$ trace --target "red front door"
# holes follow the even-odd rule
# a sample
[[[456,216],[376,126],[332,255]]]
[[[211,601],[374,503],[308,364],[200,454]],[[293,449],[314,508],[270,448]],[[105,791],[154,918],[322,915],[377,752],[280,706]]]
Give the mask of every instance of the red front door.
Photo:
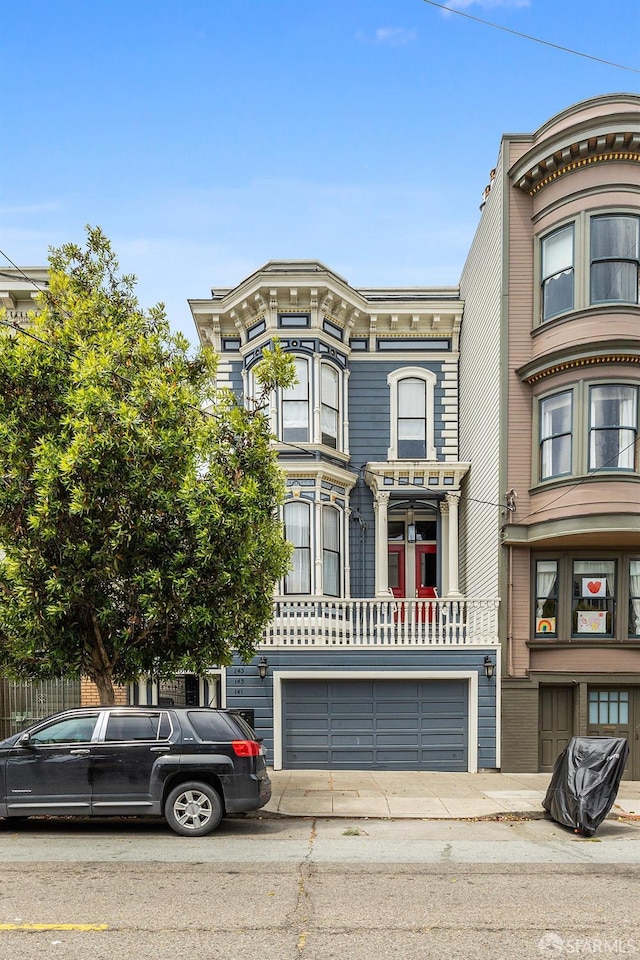
[[[433,598],[437,596],[436,543],[416,543],[415,548],[415,569],[416,597],[421,598]]]

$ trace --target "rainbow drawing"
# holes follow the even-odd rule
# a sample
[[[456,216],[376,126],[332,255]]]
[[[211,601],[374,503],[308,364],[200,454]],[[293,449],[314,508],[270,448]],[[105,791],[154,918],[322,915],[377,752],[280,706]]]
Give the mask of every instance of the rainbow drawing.
[[[556,617],[547,617],[545,618],[536,618],[536,633],[556,633]]]

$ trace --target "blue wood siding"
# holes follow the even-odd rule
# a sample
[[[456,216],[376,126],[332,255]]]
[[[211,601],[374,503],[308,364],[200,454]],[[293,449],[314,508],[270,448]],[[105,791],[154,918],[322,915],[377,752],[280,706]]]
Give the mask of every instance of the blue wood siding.
[[[360,359],[359,355],[350,359],[349,394],[349,440],[351,461],[356,468],[369,461],[386,461],[390,442],[390,388],[387,382],[387,374],[406,366],[413,366],[433,372],[437,378],[434,394],[434,438],[438,460],[442,457],[443,404],[444,394],[442,375],[442,364],[438,362],[421,362],[418,355],[412,358],[385,362]]]
[[[493,769],[496,765],[496,679],[486,680],[483,669],[483,661],[488,648],[452,648],[422,649],[359,649],[313,648],[302,651],[290,650],[264,650],[269,663],[266,681],[259,681],[257,670],[257,657],[251,664],[243,664],[238,659],[227,670],[226,692],[228,708],[249,708],[255,710],[255,724],[258,735],[264,738],[269,763],[273,762],[274,733],[273,724],[273,669],[307,671],[311,680],[314,672],[331,670],[354,671],[354,679],[358,671],[432,671],[473,670],[478,672],[478,768]]]

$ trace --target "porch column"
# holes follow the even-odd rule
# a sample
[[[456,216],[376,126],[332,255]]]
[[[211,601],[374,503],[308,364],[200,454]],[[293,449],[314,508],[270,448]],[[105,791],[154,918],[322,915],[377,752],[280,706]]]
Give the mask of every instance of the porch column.
[[[449,506],[448,565],[449,578],[447,596],[452,597],[462,597],[459,588],[459,505],[460,493],[456,492],[447,494],[446,498]]]
[[[389,492],[379,492],[376,497],[374,505],[375,515],[375,595],[388,597],[389,592],[388,579],[388,505],[390,496]]]
[[[440,502],[441,526],[441,537],[440,541],[441,557],[441,576],[442,580],[441,585],[442,596],[447,597],[449,588],[449,506],[448,501],[444,500]]]

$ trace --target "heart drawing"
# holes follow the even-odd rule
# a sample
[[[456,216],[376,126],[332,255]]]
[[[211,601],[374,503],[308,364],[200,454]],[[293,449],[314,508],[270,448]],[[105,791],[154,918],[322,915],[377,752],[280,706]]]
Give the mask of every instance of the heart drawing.
[[[600,592],[602,588],[602,581],[589,581],[587,585],[588,589],[592,594],[596,594]]]

